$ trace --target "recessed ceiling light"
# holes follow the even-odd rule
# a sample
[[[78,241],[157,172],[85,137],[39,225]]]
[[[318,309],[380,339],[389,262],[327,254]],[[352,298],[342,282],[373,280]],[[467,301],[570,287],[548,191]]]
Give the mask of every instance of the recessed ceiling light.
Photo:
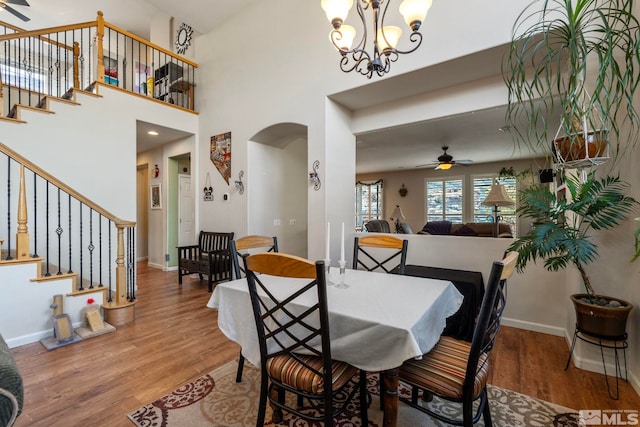
[[[154,136],[156,136],[160,134],[156,131],[148,131],[148,134]]]

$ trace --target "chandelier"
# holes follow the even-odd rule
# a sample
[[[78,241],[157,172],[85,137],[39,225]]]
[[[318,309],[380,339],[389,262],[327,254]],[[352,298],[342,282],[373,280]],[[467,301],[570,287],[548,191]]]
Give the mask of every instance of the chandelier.
[[[402,35],[402,29],[396,26],[384,25],[388,7],[394,0],[356,0],[357,12],[362,23],[363,30],[361,39],[356,46],[352,48],[353,42],[356,37],[356,29],[349,25],[343,24],[355,0],[321,0],[321,5],[334,29],[330,33],[330,39],[341,55],[340,67],[343,72],[356,71],[370,79],[374,73],[381,77],[389,71],[391,63],[397,61],[399,54],[405,54],[413,52],[419,47],[422,41],[422,34],[418,31],[432,4],[432,0],[404,0],[399,7],[400,13],[411,30],[409,40],[412,44],[412,48],[405,51],[398,50],[396,47]],[[372,54],[366,50],[368,35],[365,14],[365,10],[371,10],[373,21],[373,27],[371,31],[373,39],[373,49]]]

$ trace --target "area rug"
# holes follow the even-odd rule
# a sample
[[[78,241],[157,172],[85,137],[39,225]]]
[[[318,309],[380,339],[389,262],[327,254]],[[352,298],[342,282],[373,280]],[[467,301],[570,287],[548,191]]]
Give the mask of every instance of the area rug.
[[[235,382],[237,362],[230,362],[210,373],[182,386],[171,393],[128,414],[128,418],[139,427],[254,427],[257,414],[257,406],[259,393],[260,371],[246,363],[241,384]],[[521,427],[578,426],[578,415],[576,411],[493,386],[489,386],[490,400],[493,424],[498,427]],[[421,412],[400,403],[398,421],[398,427],[443,427],[448,425],[431,418]],[[379,407],[378,375],[371,373],[368,377],[368,387],[372,400],[369,410],[369,427],[382,427],[382,413]],[[342,427],[360,427],[357,398],[334,425]],[[271,420],[271,412],[268,407],[265,425],[293,427],[304,426],[316,426],[320,427],[320,423],[308,423],[285,413],[285,419],[279,424],[274,424]],[[444,413],[453,414],[459,411],[456,405],[435,399],[429,404]],[[400,393],[409,396],[409,390],[401,386]]]

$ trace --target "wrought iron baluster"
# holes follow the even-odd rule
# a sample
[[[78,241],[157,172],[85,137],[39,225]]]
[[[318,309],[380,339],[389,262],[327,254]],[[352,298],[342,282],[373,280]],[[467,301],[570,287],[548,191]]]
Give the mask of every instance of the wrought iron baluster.
[[[113,223],[110,219],[108,223],[109,227],[108,244],[109,260],[113,259],[112,244],[112,237]],[[108,295],[107,302],[113,302],[112,293],[112,267],[109,262],[108,277]]]
[[[33,225],[34,245],[32,258],[36,258],[39,257],[38,252],[37,236],[38,232],[37,209],[37,174],[33,171],[34,184],[33,195],[33,216],[34,220],[33,221]]]
[[[83,249],[82,251],[83,245],[83,219],[82,210],[83,202],[79,201],[79,242],[80,264],[79,268],[80,286],[79,290],[81,291],[84,290],[83,279]]]
[[[89,252],[89,289],[94,289],[93,282],[93,252],[95,248],[93,241],[93,220],[92,218],[93,214],[93,210],[94,209],[90,208],[89,225],[90,230],[89,231],[89,244],[88,248]]]
[[[58,222],[56,230],[58,247],[58,268],[57,275],[62,275],[61,266],[61,238],[63,231],[61,224],[61,189],[57,186],[57,216]]]
[[[7,232],[7,237],[6,235],[7,243],[7,255],[6,260],[12,260],[11,251],[11,190],[11,158],[7,157],[8,162],[7,167]]]
[[[45,250],[46,258],[45,264],[46,268],[46,271],[44,276],[47,277],[51,276],[50,269],[50,258],[49,254],[50,246],[50,217],[49,212],[50,208],[49,199],[49,188],[50,182],[46,179],[45,194],[45,217],[46,223],[45,221],[46,227],[45,226],[46,244]]]
[[[68,272],[69,274],[73,273],[72,266],[72,238],[71,234],[72,226],[72,198],[70,194],[68,194],[68,249],[69,263]]]
[[[99,259],[98,263],[99,267],[99,286],[97,287],[103,287],[102,276],[102,265],[103,261],[102,252],[102,221],[103,217],[102,214],[99,214],[99,223],[98,221],[99,229]]]

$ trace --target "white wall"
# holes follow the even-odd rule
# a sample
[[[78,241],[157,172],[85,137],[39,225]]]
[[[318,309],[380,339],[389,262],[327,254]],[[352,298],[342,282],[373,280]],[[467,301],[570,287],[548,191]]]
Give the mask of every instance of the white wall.
[[[249,227],[248,234],[257,234],[278,237],[279,251],[305,257],[307,256],[306,234],[307,228],[307,187],[308,177],[306,169],[307,148],[305,139],[296,139],[282,148],[254,142],[249,143],[249,160],[246,190],[249,198]],[[296,224],[291,224],[289,220],[294,220]]]

